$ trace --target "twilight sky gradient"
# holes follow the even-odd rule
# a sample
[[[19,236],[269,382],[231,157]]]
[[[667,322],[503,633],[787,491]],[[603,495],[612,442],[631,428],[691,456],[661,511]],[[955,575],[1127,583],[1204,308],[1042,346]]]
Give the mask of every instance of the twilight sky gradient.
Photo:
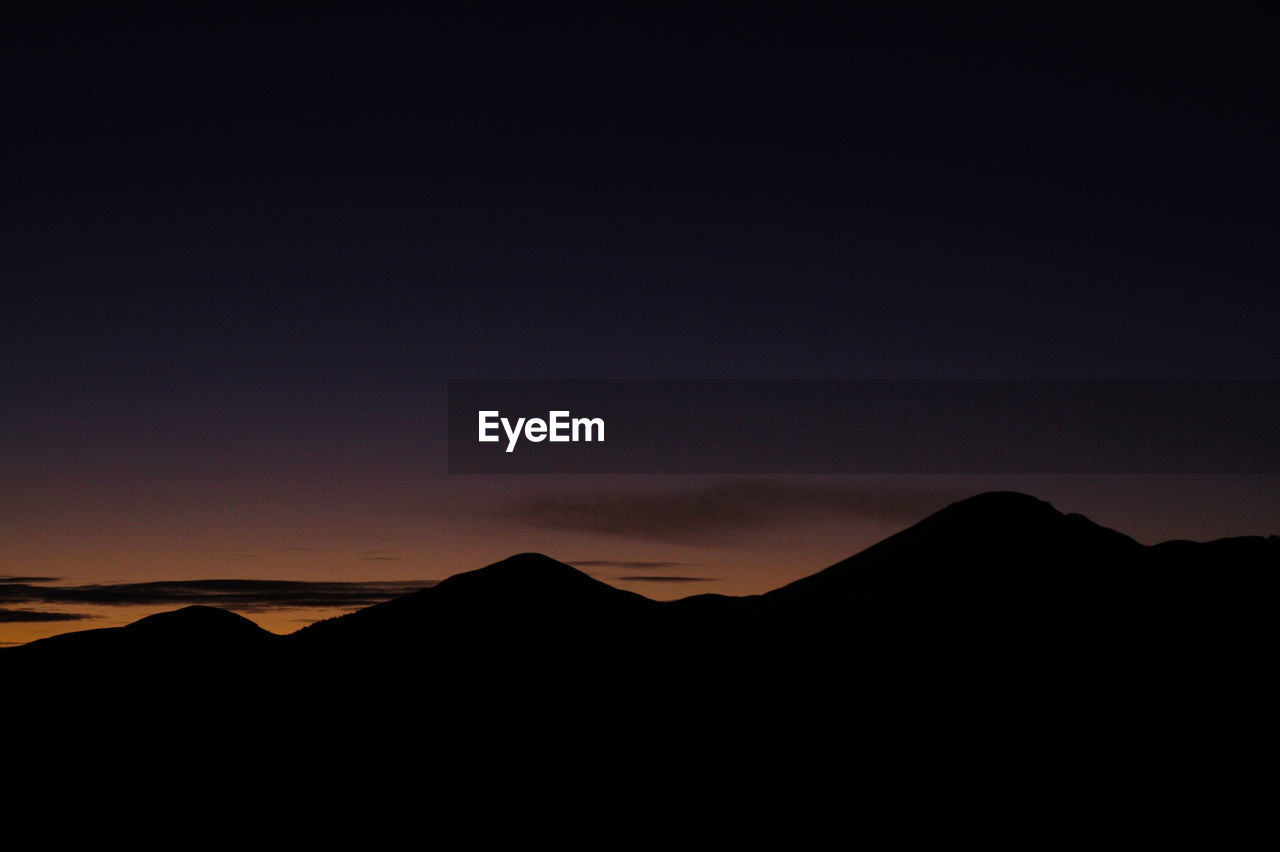
[[[226,6],[71,12],[20,3],[0,34],[6,111],[0,376],[0,575],[59,578],[57,585],[229,578],[338,582],[434,580],[525,550],[539,550],[652,597],[763,591],[822,568],[957,498],[988,488],[1019,488],[1147,541],[1280,532],[1278,477],[805,477],[792,479],[448,476],[443,470],[447,378],[1272,378],[1280,376],[1280,244],[1276,240],[1276,62],[1266,27],[1245,18],[1095,15],[1085,10],[1004,14],[858,11],[746,3],[690,9],[468,6],[464,9],[329,12]],[[0,642],[134,619],[143,608],[5,598],[0,578],[0,609],[98,615],[79,622],[0,621]],[[245,613],[274,631],[341,609],[270,607]]]

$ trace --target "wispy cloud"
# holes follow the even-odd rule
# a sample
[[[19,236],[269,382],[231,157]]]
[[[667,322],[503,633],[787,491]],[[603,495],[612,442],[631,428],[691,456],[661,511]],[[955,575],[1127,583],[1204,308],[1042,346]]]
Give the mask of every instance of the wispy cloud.
[[[660,571],[668,569],[689,568],[698,563],[675,561],[647,561],[594,559],[592,560],[574,560],[567,563],[580,568],[606,568],[621,569],[625,571]],[[671,583],[714,582],[722,578],[693,576],[673,574],[616,574],[608,576],[610,581],[630,581],[652,583]]]
[[[655,570],[684,567],[695,564],[691,563],[675,561],[629,561],[607,560],[577,560],[566,563],[578,567],[605,567],[620,568],[626,570]]]
[[[0,584],[0,603],[83,604],[102,606],[168,605],[204,604],[244,611],[262,611],[299,608],[348,608],[365,606],[434,585],[435,581],[375,582],[321,582],[229,579],[216,580],[167,581],[73,586],[44,586],[20,583]]]
[[[718,581],[722,578],[665,575],[626,575],[613,578],[617,581],[661,583],[679,583],[712,582]]]
[[[514,522],[546,529],[580,531],[621,537],[681,543],[703,543],[785,525],[794,525],[818,518],[843,517],[912,522],[964,495],[936,489],[915,489],[867,483],[842,484],[750,479],[736,479],[727,481],[714,481],[691,487],[620,491],[565,491],[522,497],[500,507],[498,513]]]
[[[71,621],[87,619],[96,617],[88,614],[46,611],[0,609],[0,623],[15,623],[19,622],[30,623]]]

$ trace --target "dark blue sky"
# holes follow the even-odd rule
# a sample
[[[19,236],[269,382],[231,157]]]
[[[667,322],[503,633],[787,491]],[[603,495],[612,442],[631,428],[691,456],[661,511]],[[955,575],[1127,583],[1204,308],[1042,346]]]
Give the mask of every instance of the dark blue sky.
[[[1017,19],[965,14],[871,14],[741,3],[731,11],[557,12],[482,5],[439,13],[194,12],[19,15],[5,30],[8,89],[6,265],[19,293],[3,329],[12,345],[88,347],[123,359],[186,358],[190,350],[214,350],[231,363],[276,359],[285,373],[408,366],[405,379],[471,375],[1186,375],[1275,375],[1280,363],[1271,323],[1276,313],[1274,62],[1260,33],[1246,21],[1055,14]]]

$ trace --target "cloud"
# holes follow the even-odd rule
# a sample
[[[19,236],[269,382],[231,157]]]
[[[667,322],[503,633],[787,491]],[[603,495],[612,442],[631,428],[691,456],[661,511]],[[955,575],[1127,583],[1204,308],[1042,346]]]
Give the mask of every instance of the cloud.
[[[0,608],[0,623],[8,623],[25,622],[29,623],[40,622],[56,622],[88,619],[96,616],[85,614],[45,611],[15,610]]]
[[[55,577],[33,576],[0,575],[0,584],[7,583],[50,583],[55,582],[60,579]]]
[[[613,568],[640,571],[690,567],[698,563],[675,561],[596,560],[575,560],[567,563],[582,568]],[[660,583],[714,582],[722,578],[662,574],[611,575],[610,581],[630,581]]]
[[[909,488],[877,484],[814,483],[797,480],[738,479],[708,482],[692,487],[629,491],[564,491],[517,498],[499,509],[497,513],[516,523],[547,529],[587,532],[620,537],[680,543],[704,543],[820,518],[843,517],[912,522],[963,496],[939,489]]]
[[[163,605],[181,606],[199,604],[223,607],[240,611],[263,611],[298,608],[353,608],[366,606],[434,585],[435,581],[377,582],[322,582],[230,579],[220,580],[165,581],[75,586],[40,586],[25,584],[0,584],[0,603],[90,604],[100,606]]]
[[[577,560],[566,563],[578,567],[611,567],[632,570],[655,570],[669,568],[685,567],[697,563],[690,563],[674,561],[626,561],[604,560]]]
[[[716,582],[722,578],[704,577],[653,575],[624,575],[613,579],[620,581],[632,581],[661,583],[665,582],[676,583],[705,582]]]

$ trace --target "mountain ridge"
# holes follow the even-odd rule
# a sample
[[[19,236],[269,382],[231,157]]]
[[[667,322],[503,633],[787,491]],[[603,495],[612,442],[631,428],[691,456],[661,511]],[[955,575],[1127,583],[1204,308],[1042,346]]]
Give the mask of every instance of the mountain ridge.
[[[738,596],[703,594],[662,603],[597,580],[578,569],[540,553],[520,553],[475,570],[452,575],[433,586],[315,623],[280,638],[229,610],[199,605],[149,616],[124,627],[70,632],[5,650],[0,659],[29,648],[50,655],[93,644],[129,651],[148,644],[191,650],[280,639],[293,646],[388,645],[402,642],[454,653],[551,642],[561,649],[583,640],[665,644],[784,631],[861,628],[883,622],[951,622],[955,617],[1009,619],[1017,611],[1105,609],[1113,619],[1127,607],[1158,601],[1193,611],[1197,599],[1229,600],[1238,595],[1230,586],[1275,584],[1266,567],[1280,565],[1280,537],[1247,536],[1206,542],[1171,541],[1147,546],[1078,514],[1061,512],[1046,501],[1018,492],[986,492],[954,503],[851,556],[810,575],[760,595]],[[1224,566],[1231,582],[1222,586]]]
[[[297,640],[324,641],[366,632],[366,636],[402,638],[420,628],[437,632],[449,630],[466,635],[468,641],[480,641],[483,630],[497,630],[504,639],[544,629],[571,633],[594,627],[603,628],[607,620],[632,618],[659,603],[635,593],[610,586],[569,565],[539,553],[521,553],[472,571],[452,575],[431,587],[304,627],[289,636]]]
[[[764,594],[766,601],[784,606],[803,596],[814,598],[813,604],[835,601],[894,607],[908,601],[927,601],[931,606],[966,605],[985,600],[1026,600],[1070,596],[1081,580],[1105,583],[1119,578],[1097,576],[1098,563],[1106,563],[1108,572],[1116,572],[1116,563],[1123,563],[1121,582],[1138,582],[1144,546],[1125,534],[1099,525],[1080,514],[1063,514],[1048,502],[1019,492],[987,492],[951,504],[909,527],[825,569]]]

